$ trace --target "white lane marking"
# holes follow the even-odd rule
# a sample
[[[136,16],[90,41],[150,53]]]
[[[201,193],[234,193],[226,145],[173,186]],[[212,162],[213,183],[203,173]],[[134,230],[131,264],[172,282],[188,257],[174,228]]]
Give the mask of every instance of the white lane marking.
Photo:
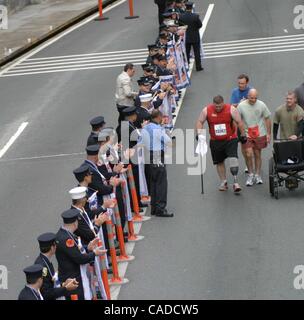
[[[76,58],[72,58],[57,60],[55,58],[51,58],[47,61],[33,62],[27,60],[15,67],[14,70],[27,67],[46,66],[75,64],[81,61],[88,62],[98,62],[115,60],[124,59],[136,57],[146,58],[148,54],[147,50],[143,51],[145,52],[140,52],[128,54],[120,54],[100,56],[95,56],[88,58],[84,56]],[[209,45],[208,43],[204,45],[205,52],[218,51],[221,47],[228,50],[237,49],[248,48],[269,47],[278,41],[282,43],[275,44],[278,46],[297,44],[304,43],[304,36],[303,38],[294,40],[295,41],[287,40],[273,40],[270,38],[266,41],[262,41],[256,44],[250,44],[251,42],[249,38],[247,43],[235,43],[231,44],[219,45],[214,47]]]
[[[209,4],[208,8],[203,21],[202,24],[202,26],[200,30],[200,35],[201,39],[202,39],[205,32],[210,19],[215,6],[215,4]]]
[[[304,46],[303,48],[281,49],[283,50],[269,50],[253,52],[237,53],[233,54],[229,54],[210,56],[205,56],[205,60],[206,59],[222,58],[229,57],[243,56],[250,55],[255,55],[269,53],[289,52],[292,51],[300,51],[304,50]]]
[[[60,69],[60,65],[59,67],[57,66],[43,67],[37,66],[36,68],[28,67],[24,67],[20,66],[18,69],[16,68],[10,72],[16,71],[14,70],[21,71],[32,71],[49,70]],[[70,65],[70,67],[74,68],[78,68],[88,66],[106,66],[110,64],[110,62],[99,62],[87,63],[85,62],[81,63],[82,62],[78,63],[80,64]],[[125,60],[113,61],[113,64],[117,63],[118,64],[124,64],[127,62],[135,62],[133,63],[145,61],[145,58],[139,58],[135,58],[135,59],[131,61],[128,59],[129,60]],[[64,67],[67,68],[69,68],[69,65],[68,65]]]
[[[235,43],[219,45],[212,46],[207,43],[204,47],[207,50],[214,50],[222,48],[224,49],[226,48],[245,47],[255,47],[263,45],[267,46],[268,45],[282,45],[290,43],[299,43],[303,42],[304,38],[303,36],[302,38],[292,39],[277,40],[273,40],[270,38],[266,41],[261,41],[253,43],[252,44],[251,39],[246,39],[249,41],[247,42]]]
[[[25,157],[15,158],[0,160],[0,162],[5,162],[18,161],[25,160],[48,159],[62,157],[76,156],[81,155],[85,155],[85,152],[81,152],[77,153],[62,154],[48,155],[41,156]]]
[[[78,68],[88,66],[95,66],[106,65],[110,63],[105,61],[120,59],[118,58],[97,60],[93,59],[94,60],[78,61],[74,61],[66,63],[63,62],[59,63],[39,64],[33,66],[26,64],[22,64],[16,67],[12,70],[7,73],[9,74],[24,71],[24,72],[29,71],[51,70],[64,68],[66,70],[69,68]],[[244,47],[222,48],[227,50],[223,51],[219,51],[217,48],[211,49],[205,49],[206,56],[225,54],[230,53],[243,52],[247,52],[266,49],[271,50],[289,48],[302,47],[304,44],[304,39],[299,43],[293,44],[293,42],[282,45],[273,46],[265,45],[259,45],[249,46],[245,48]],[[136,60],[131,60],[131,59],[115,61],[115,63],[122,64],[130,61],[133,62],[144,61],[147,55],[141,56],[134,58]],[[108,65],[112,67],[112,64]],[[253,47],[255,48],[248,48]]]
[[[265,49],[271,50],[289,48],[304,47],[304,43],[300,43],[302,44],[295,44],[291,45],[291,44],[280,46],[265,46],[265,45],[260,48],[247,48],[234,50],[230,49],[222,51],[219,50],[211,52],[210,51],[206,49],[205,52],[208,56],[210,56],[216,54],[228,53],[243,52],[248,52],[248,53]]]
[[[297,35],[291,35],[285,36],[287,35],[281,36],[266,37],[260,38],[254,38],[250,39],[252,42],[257,41],[266,40],[271,38],[272,39],[277,39],[284,38],[282,39],[291,38],[291,37],[294,38],[300,37],[300,38],[304,36],[303,34],[299,34]],[[208,44],[211,45],[209,44],[215,45],[216,43],[216,45],[229,43],[238,42],[245,42],[249,40],[247,39],[243,39],[241,40],[233,40],[218,42],[214,42]]]
[[[125,63],[123,64],[118,64],[108,65],[93,67],[73,68],[66,69],[62,69],[46,71],[29,72],[19,73],[14,73],[14,71],[7,73],[0,77],[10,77],[28,75],[41,74],[54,73],[58,72],[75,71],[84,70],[97,69],[110,68],[117,67],[121,67],[125,65]],[[141,60],[143,61],[132,63],[135,65],[140,65],[145,63],[147,61],[145,60]]]
[[[82,61],[106,61],[110,59],[114,60],[131,58],[139,56],[141,57],[145,57],[148,55],[148,51],[144,52],[143,52],[128,54],[123,54],[100,56],[89,57],[85,57],[71,58],[58,60],[54,59],[48,60],[47,61],[33,62],[27,60],[21,64],[15,67],[15,69],[20,67],[21,66],[26,66],[45,65],[49,65],[56,64],[60,65],[60,64],[77,62]]]
[[[147,48],[143,48],[145,49],[134,49],[117,51],[107,52],[103,52],[99,53],[99,52],[94,53],[82,54],[69,55],[63,56],[57,56],[49,57],[37,58],[27,59],[27,61],[40,61],[52,59],[64,59],[69,58],[86,57],[94,56],[107,55],[124,54],[130,54],[130,55],[135,52],[147,51],[148,52]]]
[[[99,14],[98,12],[90,17],[61,33],[57,36],[48,41],[32,51],[30,53],[26,54],[15,62],[10,65],[2,70],[0,72],[0,76],[7,71],[31,57],[44,49],[57,41],[73,31],[79,28],[93,20],[100,15]],[[105,13],[111,10],[127,1],[128,0],[121,0],[118,2],[113,4],[106,8],[105,8],[103,12]]]
[[[132,62],[137,65],[144,63],[147,56],[147,49],[134,49],[130,50],[114,51],[111,57],[111,52],[107,52],[54,57],[40,58],[44,60],[27,59],[1,77],[10,76],[29,75],[59,72],[98,69],[112,67],[120,67],[127,62]],[[269,38],[263,38],[236,40],[221,42],[208,43],[204,44],[206,59],[230,57],[241,55],[245,55],[254,54],[284,52],[282,49],[289,48],[290,51],[299,51],[293,48],[304,46],[304,34],[299,35],[277,36]],[[206,13],[200,33],[202,37],[213,10],[214,5],[210,5]]]
[[[45,64],[33,65],[22,64],[15,67],[14,70],[27,69],[31,69],[43,67],[50,67],[50,69],[54,66],[72,66],[83,65],[91,63],[98,63],[109,64],[116,63],[129,62],[146,59],[148,55],[144,56],[140,55],[135,57],[129,58],[120,57],[118,58],[110,58],[94,60],[78,61],[67,62],[57,63],[49,63]]]
[[[0,150],[0,158],[2,158],[9,149],[17,139],[22,133],[27,126],[28,124],[28,122],[23,122],[19,127],[15,134],[11,137],[4,147]]]

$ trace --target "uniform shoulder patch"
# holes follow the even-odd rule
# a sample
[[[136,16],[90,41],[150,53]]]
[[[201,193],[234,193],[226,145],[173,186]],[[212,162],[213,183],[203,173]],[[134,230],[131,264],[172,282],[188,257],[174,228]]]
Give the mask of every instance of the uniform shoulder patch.
[[[66,245],[69,249],[70,248],[74,247],[75,244],[73,240],[71,239],[67,239],[66,241]]]
[[[42,271],[43,275],[43,277],[46,277],[48,273],[48,271],[46,267],[44,267]]]

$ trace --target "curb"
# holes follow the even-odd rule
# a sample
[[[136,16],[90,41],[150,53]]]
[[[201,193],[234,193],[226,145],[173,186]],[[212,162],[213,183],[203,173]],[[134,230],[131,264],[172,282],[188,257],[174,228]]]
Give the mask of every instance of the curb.
[[[0,69],[7,64],[18,58],[28,52],[37,47],[46,41],[57,35],[63,31],[85,19],[99,11],[98,10],[98,4],[92,8],[88,9],[82,13],[75,17],[71,19],[47,33],[36,39],[29,44],[27,44],[22,47],[18,49],[8,56],[0,60]],[[118,0],[104,0],[103,7],[104,8]]]

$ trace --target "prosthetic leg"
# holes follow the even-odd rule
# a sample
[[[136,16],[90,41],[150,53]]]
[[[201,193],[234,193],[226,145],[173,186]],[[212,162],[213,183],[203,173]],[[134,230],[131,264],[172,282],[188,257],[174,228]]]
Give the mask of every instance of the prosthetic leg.
[[[230,171],[234,179],[233,189],[235,193],[239,193],[242,190],[240,186],[237,181],[237,177],[239,169],[239,163],[237,158],[229,158],[229,163]]]

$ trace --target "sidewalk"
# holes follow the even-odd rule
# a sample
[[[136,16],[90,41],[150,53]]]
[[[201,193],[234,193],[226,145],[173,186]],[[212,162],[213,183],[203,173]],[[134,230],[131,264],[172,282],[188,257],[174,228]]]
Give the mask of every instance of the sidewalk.
[[[60,0],[56,1],[52,0],[46,0],[44,3],[29,5],[20,11],[8,16],[8,30],[0,30],[0,60],[15,52],[19,49],[27,45],[31,42],[34,42],[49,33],[56,28],[66,23],[70,20],[95,7],[97,8],[98,0]]]

